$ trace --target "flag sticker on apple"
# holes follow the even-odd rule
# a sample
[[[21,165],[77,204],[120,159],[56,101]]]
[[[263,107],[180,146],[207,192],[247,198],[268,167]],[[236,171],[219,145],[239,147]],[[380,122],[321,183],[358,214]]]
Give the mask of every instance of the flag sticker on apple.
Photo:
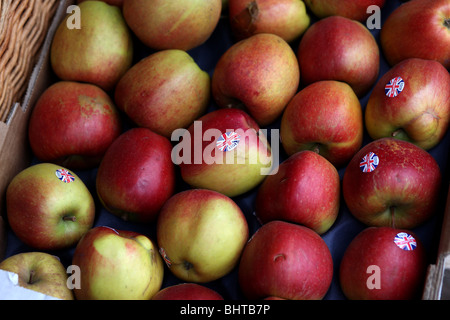
[[[240,135],[235,132],[226,132],[218,138],[216,144],[219,150],[224,152],[231,151],[237,147],[240,141]]]
[[[167,255],[164,249],[162,248],[159,249],[160,254],[168,267],[169,268],[171,267],[172,263],[172,262]]]
[[[394,238],[394,242],[399,248],[407,251],[411,251],[415,249],[417,245],[415,238],[411,235],[405,232],[399,232]]]
[[[75,181],[75,177],[67,170],[63,169],[57,169],[55,173],[58,179],[65,183],[71,183],[71,182]]]
[[[370,152],[364,156],[361,161],[359,166],[362,172],[367,173],[373,172],[375,170],[379,163],[379,158],[375,153],[371,152]]]
[[[400,77],[396,77],[390,80],[390,81],[385,87],[386,96],[390,98],[395,97],[396,97],[403,91],[405,84],[404,80]]]

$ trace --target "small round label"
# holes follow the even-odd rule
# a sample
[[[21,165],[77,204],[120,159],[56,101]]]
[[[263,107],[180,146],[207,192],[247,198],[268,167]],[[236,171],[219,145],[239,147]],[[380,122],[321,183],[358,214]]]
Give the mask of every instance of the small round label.
[[[65,183],[71,183],[71,182],[75,181],[75,177],[68,171],[64,169],[57,169],[55,173],[58,179]]]
[[[240,141],[240,136],[235,132],[227,132],[219,137],[216,142],[216,145],[219,150],[225,152],[230,151],[236,148],[238,145]]]
[[[399,95],[399,93],[403,91],[405,84],[404,80],[400,77],[396,77],[392,79],[391,79],[389,83],[387,85],[386,83],[385,90],[386,96],[391,98]]]
[[[171,260],[170,260],[165,251],[163,248],[160,248],[159,251],[160,254],[168,267],[170,268],[172,264]]]
[[[394,239],[394,243],[401,249],[408,251],[412,251],[413,250],[417,247],[417,243],[414,237],[411,235],[405,232],[401,232],[396,235]]]
[[[371,152],[370,152],[364,156],[360,162],[360,164],[359,165],[362,172],[367,173],[373,172],[377,167],[379,164],[379,158],[375,153]]]

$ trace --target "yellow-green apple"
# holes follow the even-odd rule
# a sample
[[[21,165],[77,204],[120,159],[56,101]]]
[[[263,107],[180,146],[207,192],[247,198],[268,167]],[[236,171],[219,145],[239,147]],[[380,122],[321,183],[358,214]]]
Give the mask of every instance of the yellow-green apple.
[[[440,142],[447,131],[450,120],[450,74],[440,63],[434,60],[428,60],[416,58],[409,58],[398,63],[383,75],[378,81],[370,95],[365,112],[365,125],[370,136],[374,139],[390,136],[411,142],[427,150],[435,146]]]
[[[309,228],[293,223],[282,221],[272,221],[261,226],[253,235],[245,247],[239,264],[238,279],[241,290],[248,299],[264,299],[269,297],[293,300],[320,300],[325,296],[331,284],[333,273],[333,263],[330,251],[324,240],[315,232]]]
[[[151,48],[159,50],[168,49],[179,49],[188,51],[199,46],[208,40],[218,24],[222,10],[222,0],[173,1],[159,0],[124,0],[123,7],[123,14],[129,26],[136,36],[146,45]]]
[[[74,173],[63,167],[49,163],[38,163],[30,166],[20,172],[12,179],[7,188],[6,195],[6,205],[7,219],[12,230],[21,241],[30,247],[41,250],[51,250],[66,249],[75,245],[79,240],[93,225],[95,214],[95,205],[93,197],[84,182]]]
[[[248,239],[249,231],[248,225],[245,217],[239,206],[230,198],[220,193],[211,190],[201,189],[189,189],[178,193],[171,197],[164,205],[158,217],[156,229],[159,251],[171,272],[179,279],[190,282],[202,283],[214,281],[228,274],[238,263],[242,251]]]
[[[91,83],[97,85],[106,91],[112,90],[121,77],[132,66],[133,52],[133,39],[119,7],[110,5],[102,1],[86,1],[80,4],[80,28],[68,28],[69,15],[61,22],[55,33],[51,47],[51,64],[54,72],[60,79]]]
[[[209,189],[217,191],[231,197],[246,193],[261,183],[270,172],[273,161],[272,156],[272,150],[264,133],[250,116],[242,110],[233,108],[216,110],[206,114],[197,120],[186,130],[181,131],[180,143],[174,147],[172,156],[174,163],[179,164],[182,179],[192,187]]]
[[[321,234],[329,230],[336,220],[339,211],[340,197],[340,178],[337,170],[327,159],[312,151],[305,150],[294,154],[281,163],[276,174],[268,176],[259,187],[255,201],[255,216],[263,223],[275,220],[281,220],[301,224],[308,227]]]
[[[170,286],[169,286],[162,289],[153,296],[151,300],[223,300],[223,297],[216,291],[206,286],[195,283],[182,283]]]
[[[102,1],[110,5],[112,5],[117,6],[121,8],[123,4],[124,0],[99,0]],[[85,1],[89,1],[87,0],[78,0],[77,3],[79,4]]]
[[[450,4],[448,0],[413,0],[405,3],[398,7],[388,16],[382,27],[380,34],[380,44],[385,57],[389,64],[393,66],[402,60],[409,58],[419,58],[439,61],[445,68],[450,69]]]
[[[187,52],[175,49],[169,49],[156,52],[138,62],[123,76],[116,87],[115,94],[115,101],[118,107],[124,111],[138,126],[144,127],[169,138],[175,129],[188,127],[191,123],[205,112],[210,100],[210,77],[208,73],[202,70]]]
[[[409,142],[393,138],[380,138],[366,145],[358,151],[349,163],[344,173],[342,187],[344,200],[353,216],[367,225],[379,227],[385,226],[410,229],[418,226],[434,215],[441,185],[441,174],[439,166],[434,158],[427,152],[421,148]]]
[[[58,164],[70,169],[91,169],[98,166],[104,154],[113,141],[121,134],[122,126],[121,120],[117,109],[110,97],[100,88],[91,84],[68,81],[59,81],[47,88],[37,101],[30,118],[28,129],[28,134],[30,145],[34,154],[40,161]]]
[[[380,52],[376,41],[374,37],[364,25],[358,21],[349,19],[341,16],[332,16],[322,19],[313,24],[304,34],[298,47],[297,54],[300,67],[302,84],[307,85],[322,80],[334,80],[346,82],[350,85],[358,97],[360,98],[366,94],[378,78],[380,63]]]
[[[224,109],[232,107],[246,110],[257,122],[261,127],[273,122],[280,116],[287,104],[297,91],[300,79],[300,73],[297,58],[289,44],[277,35],[264,33],[254,35],[238,42],[231,46],[220,58],[214,70],[212,78],[212,95],[217,104]]]
[[[340,285],[346,297],[351,300],[399,300],[420,299],[425,279],[426,263],[426,252],[419,238],[412,232],[408,230],[385,227],[369,227],[360,232],[351,242],[344,253],[340,265],[339,275]]]
[[[303,1],[298,0],[229,0],[229,17],[232,32],[238,41],[260,33],[271,33],[279,36],[289,43],[299,38],[310,25],[311,19],[306,11],[306,7]]]
[[[347,163],[360,148],[363,141],[363,113],[358,98],[350,86],[344,82],[332,80],[323,80],[311,84],[299,91],[289,103],[282,116],[280,127],[280,136],[284,150],[290,155],[302,150],[312,150],[323,156],[335,166],[340,167]]]
[[[73,254],[72,264],[80,268],[80,286],[74,288],[75,297],[80,300],[149,300],[160,290],[164,275],[164,264],[152,239],[143,234],[126,230],[118,230],[104,226],[99,226],[92,229],[80,240]]]
[[[116,139],[107,151],[99,166],[96,178],[96,188],[98,196],[105,209],[127,221],[140,222],[150,222],[155,221],[157,215],[163,204],[173,193],[175,189],[175,167],[171,160],[172,145],[168,139],[146,128],[131,128]]]
[[[386,0],[304,0],[307,7],[314,15],[320,19],[331,16],[342,16],[353,20],[357,20],[363,22],[369,17],[370,13],[367,13],[367,9],[371,6],[374,5],[381,9],[385,5]]]

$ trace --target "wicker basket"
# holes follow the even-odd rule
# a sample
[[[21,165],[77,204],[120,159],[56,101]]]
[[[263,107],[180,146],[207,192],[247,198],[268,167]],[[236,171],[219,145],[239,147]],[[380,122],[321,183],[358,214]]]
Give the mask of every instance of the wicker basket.
[[[26,90],[26,84],[32,71],[38,55],[39,50],[44,40],[53,15],[57,8],[58,0],[0,0],[0,121],[5,122],[15,102],[20,102]]]

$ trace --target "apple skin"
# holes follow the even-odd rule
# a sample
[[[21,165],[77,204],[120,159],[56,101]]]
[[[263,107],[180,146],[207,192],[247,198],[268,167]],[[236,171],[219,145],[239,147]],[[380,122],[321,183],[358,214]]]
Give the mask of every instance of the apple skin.
[[[152,300],[224,300],[220,294],[214,290],[202,285],[195,283],[181,283],[179,284],[170,286],[160,290],[160,291],[153,296]]]
[[[198,119],[194,124],[190,126],[185,134],[181,143],[185,144],[191,156],[179,164],[182,179],[192,187],[213,190],[224,194],[230,197],[241,195],[251,190],[263,181],[266,175],[262,174],[262,170],[270,171],[272,160],[272,152],[269,144],[264,134],[259,134],[260,129],[257,123],[246,113],[241,110],[233,108],[229,109],[221,109],[210,112]],[[212,142],[205,138],[202,142],[196,140],[196,135],[204,137],[205,132],[214,129],[220,134],[224,134],[231,130],[243,132],[239,145],[232,151],[221,151],[216,147],[208,154],[209,145],[213,145],[219,136],[215,136]],[[201,152],[202,157],[201,161],[196,161],[195,157]],[[196,123],[201,123],[201,133],[197,128]],[[228,159],[231,154],[232,164]],[[218,162],[220,157],[222,163]],[[183,140],[190,137],[190,140]]]
[[[367,8],[372,5],[376,5],[380,8],[382,8],[387,0],[318,0],[304,0],[307,7],[314,15],[320,19],[331,16],[342,16],[350,19],[359,21],[364,22],[370,15],[370,13],[367,13]]]
[[[50,52],[52,69],[59,78],[63,80],[85,82],[97,85],[108,92],[112,90],[121,77],[132,66],[133,52],[133,40],[119,7],[109,5],[102,1],[86,1],[79,4],[81,19],[80,29],[68,29],[67,20],[70,16],[63,20],[56,31],[51,47]]]
[[[229,0],[229,16],[232,32],[237,40],[241,40],[258,33],[269,33],[278,35],[288,43],[292,42],[300,37],[310,25],[311,19],[306,11],[306,7],[303,1],[299,0]]]
[[[199,46],[208,40],[218,24],[222,10],[222,0],[176,1],[168,2],[164,0],[156,0],[152,1],[144,0],[134,0],[132,1],[124,1],[123,8],[123,14],[130,28],[134,33],[143,43],[151,48],[158,50],[171,49],[178,49],[188,51]]]
[[[99,0],[102,1],[110,5],[117,6],[121,8],[122,8],[124,0]],[[77,3],[79,4],[85,1],[90,1],[88,0],[78,0]]]
[[[389,227],[368,227],[358,234],[351,242],[347,248],[340,263],[339,278],[341,287],[346,297],[351,300],[407,300],[420,298],[424,283],[426,268],[426,252],[419,238],[409,230],[397,229]],[[396,234],[404,232],[414,237],[418,245],[412,250],[404,250],[397,246],[394,241]],[[374,284],[369,277],[374,276],[376,271],[370,272],[369,266],[379,266],[379,288],[369,288],[368,283]]]
[[[157,233],[157,240],[160,252],[172,273],[181,280],[198,283],[204,283],[216,280],[226,275],[238,264],[241,253],[248,239],[249,229],[245,216],[237,204],[230,198],[220,193],[204,189],[189,189],[176,194],[167,201],[159,214],[156,227]]]
[[[406,2],[397,8],[389,15],[384,23],[380,33],[380,42],[382,50],[387,61],[392,66],[408,58],[419,58],[429,60],[435,60],[441,63],[445,68],[450,69],[450,3],[446,0],[415,0]],[[417,21],[422,21],[418,25]]]
[[[164,264],[153,241],[145,235],[136,232],[125,230],[117,230],[103,226],[99,226],[92,229],[80,240],[73,254],[72,263],[80,268],[80,288],[74,288],[75,297],[79,300],[149,300],[161,289],[164,273]]]
[[[363,112],[357,96],[347,83],[331,80],[323,80],[311,84],[299,91],[289,103],[283,114],[280,126],[280,135],[283,147],[288,155],[304,150],[313,150],[323,156],[337,167],[341,167],[349,162],[352,157],[362,147],[364,130]]]
[[[374,37],[364,25],[358,21],[339,16],[331,16],[322,19],[311,25],[304,34],[298,47],[297,54],[300,67],[301,76],[301,80],[304,85],[308,85],[314,82],[322,80],[335,80],[345,82],[349,84],[360,99],[370,90],[378,77],[380,66],[380,52],[378,46]]]
[[[70,172],[73,177],[73,181],[65,182],[59,179],[56,174],[57,170],[66,169],[51,163],[40,163],[28,167],[17,174],[8,185],[6,193],[6,205],[7,219],[12,230],[23,243],[33,248],[41,250],[53,250],[66,249],[74,246],[85,233],[92,227],[95,216],[95,205],[94,200],[89,190],[80,178],[75,173]]]
[[[24,252],[8,257],[0,263],[0,269],[18,274],[19,286],[28,289],[53,297],[64,300],[74,300],[73,292],[68,288],[67,283],[68,276],[65,268],[57,257],[47,253],[41,252]]]
[[[427,150],[435,146],[441,141],[449,126],[450,118],[450,74],[438,61],[410,58],[402,61],[393,67],[380,78],[370,96],[365,111],[365,122],[368,133],[374,139],[391,136],[411,142]],[[405,85],[403,90],[394,97],[388,97],[385,92],[385,86],[396,77],[401,77]]]
[[[243,109],[251,115],[260,126],[265,126],[273,122],[279,117],[290,100],[295,94],[298,88],[300,80],[300,73],[297,58],[289,44],[277,35],[267,34],[257,34],[236,43],[227,50],[220,58],[215,68],[212,78],[212,96],[219,107],[226,108],[233,107]]]
[[[239,265],[238,276],[240,286],[245,296],[249,299],[265,299],[269,297],[293,300],[320,300],[325,296],[331,284],[333,272],[333,263],[331,254],[324,240],[314,231],[306,227],[292,223],[281,221],[272,221],[259,228],[245,246]]]
[[[379,227],[384,226],[411,229],[420,225],[434,214],[441,185],[441,174],[439,166],[434,158],[427,152],[421,148],[409,142],[393,138],[381,138],[366,145],[352,158],[345,171],[342,184],[343,196],[349,210],[355,218],[369,226]],[[360,167],[360,163],[365,155],[371,152],[375,153],[379,159],[379,165],[372,172],[363,172]]]
[[[175,169],[171,159],[172,145],[168,139],[145,128],[131,128],[115,140],[108,150],[99,166],[96,178],[96,188],[98,196],[105,209],[126,221],[149,223],[155,221],[158,213],[164,203],[175,192]]]
[[[51,162],[70,169],[79,170],[92,169],[98,165],[109,146],[121,133],[122,123],[117,109],[110,97],[100,88],[91,84],[68,81],[59,81],[47,88],[37,101],[30,118],[28,129],[28,134],[30,145],[35,156],[42,162]]]
[[[188,127],[191,123],[205,112],[210,100],[210,79],[209,74],[201,70],[189,54],[184,51],[172,49],[156,52],[145,58],[132,67],[120,80],[115,91],[115,100],[118,107],[122,110],[139,126],[148,128],[157,133],[169,138],[175,129]]]
[[[281,220],[301,224],[312,229],[321,235],[329,230],[336,220],[339,211],[340,197],[340,178],[337,170],[327,159],[312,151],[305,150],[292,155],[280,165],[277,173],[266,178],[258,190],[255,202],[255,216],[263,223],[275,220]]]

